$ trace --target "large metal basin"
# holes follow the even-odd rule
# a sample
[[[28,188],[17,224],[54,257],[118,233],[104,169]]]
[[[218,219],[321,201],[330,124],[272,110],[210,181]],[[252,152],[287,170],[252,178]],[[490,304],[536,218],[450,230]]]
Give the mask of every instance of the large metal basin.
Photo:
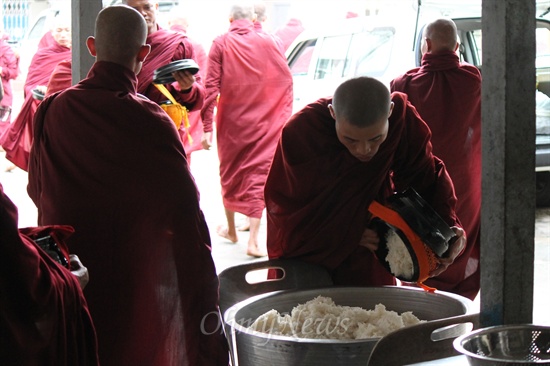
[[[248,328],[259,316],[272,309],[282,312],[289,312],[297,305],[308,301],[320,295],[332,298],[337,305],[357,306],[367,309],[373,309],[376,304],[383,303],[387,309],[401,313],[409,310],[420,319],[430,321],[473,313],[473,302],[461,296],[444,292],[429,293],[421,289],[405,287],[387,286],[370,288],[360,287],[333,287],[305,290],[284,290],[256,296],[238,303],[227,309],[224,315],[224,326],[231,345],[235,366],[300,365],[341,365],[350,366],[357,365],[366,366],[373,348],[380,338],[357,340],[332,340],[304,339],[271,335],[253,331]]]

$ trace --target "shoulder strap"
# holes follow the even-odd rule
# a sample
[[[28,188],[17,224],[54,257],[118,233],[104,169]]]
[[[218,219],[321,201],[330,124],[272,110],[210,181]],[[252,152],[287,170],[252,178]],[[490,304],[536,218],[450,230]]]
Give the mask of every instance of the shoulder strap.
[[[172,104],[176,106],[180,106],[182,108],[183,116],[183,121],[187,136],[188,136],[189,143],[192,144],[193,140],[189,131],[190,126],[188,116],[188,111],[186,107],[177,102],[173,96],[163,84],[159,84],[153,83],[158,90],[166,97],[169,99]]]

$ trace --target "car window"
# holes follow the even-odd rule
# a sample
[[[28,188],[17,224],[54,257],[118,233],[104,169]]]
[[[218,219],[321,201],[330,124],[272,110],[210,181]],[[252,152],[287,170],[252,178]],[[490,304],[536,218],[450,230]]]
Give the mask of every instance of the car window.
[[[324,38],[319,51],[319,55],[315,71],[315,79],[321,79],[342,78],[344,75],[344,70],[346,69],[347,55],[351,39],[351,35],[347,34],[345,35],[328,37]]]
[[[350,48],[350,59],[353,60],[352,65],[354,65],[352,70],[350,76],[362,76],[379,77],[383,75],[388,66],[392,56],[393,44],[395,33],[395,29],[391,28],[381,28],[368,32],[363,32],[354,34]]]
[[[293,76],[307,75],[311,61],[312,55],[316,44],[316,40],[308,40],[298,45],[295,49],[289,57],[291,61],[289,65],[290,70]]]

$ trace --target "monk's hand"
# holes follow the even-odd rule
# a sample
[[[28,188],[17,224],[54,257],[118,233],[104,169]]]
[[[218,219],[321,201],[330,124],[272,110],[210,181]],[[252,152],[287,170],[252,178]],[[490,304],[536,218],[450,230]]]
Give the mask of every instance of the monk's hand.
[[[190,89],[196,81],[195,77],[192,73],[188,71],[181,70],[173,73],[173,75],[175,79],[178,83],[181,90],[184,91]]]
[[[71,254],[69,255],[70,269],[72,274],[77,278],[81,288],[83,290],[89,281],[89,277],[88,268],[84,267],[77,255]]]
[[[377,250],[379,245],[380,239],[377,232],[375,230],[367,228],[368,229],[365,229],[361,238],[359,244],[360,245],[365,247],[373,252]]]
[[[201,141],[201,143],[204,150],[209,150],[212,145],[212,132],[204,132]]]
[[[444,272],[454,261],[463,251],[466,245],[466,241],[467,239],[464,230],[461,228],[455,226],[451,228],[457,236],[455,241],[451,244],[450,244],[449,248],[443,257],[439,258],[439,266],[435,270],[430,273],[430,277],[436,276]]]

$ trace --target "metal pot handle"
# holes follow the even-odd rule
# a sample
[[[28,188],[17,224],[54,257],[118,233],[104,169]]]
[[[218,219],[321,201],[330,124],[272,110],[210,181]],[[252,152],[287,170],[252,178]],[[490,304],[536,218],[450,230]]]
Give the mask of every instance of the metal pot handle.
[[[317,265],[293,259],[274,259],[244,264],[228,268],[221,272],[218,276],[220,284],[220,296],[219,305],[222,316],[228,308],[237,303],[254,296],[270,292],[282,290],[301,289],[319,287],[328,287],[333,285],[331,277],[325,268]],[[246,280],[246,275],[250,272],[261,270],[274,271],[270,273],[282,273],[282,276],[276,276],[269,278],[266,276],[265,281],[250,283]]]
[[[461,355],[453,348],[453,340],[457,337],[479,327],[479,313],[474,313],[431,321],[403,328],[393,332],[381,338],[374,347],[368,362],[368,366],[376,366],[380,365],[389,366],[399,366]]]

